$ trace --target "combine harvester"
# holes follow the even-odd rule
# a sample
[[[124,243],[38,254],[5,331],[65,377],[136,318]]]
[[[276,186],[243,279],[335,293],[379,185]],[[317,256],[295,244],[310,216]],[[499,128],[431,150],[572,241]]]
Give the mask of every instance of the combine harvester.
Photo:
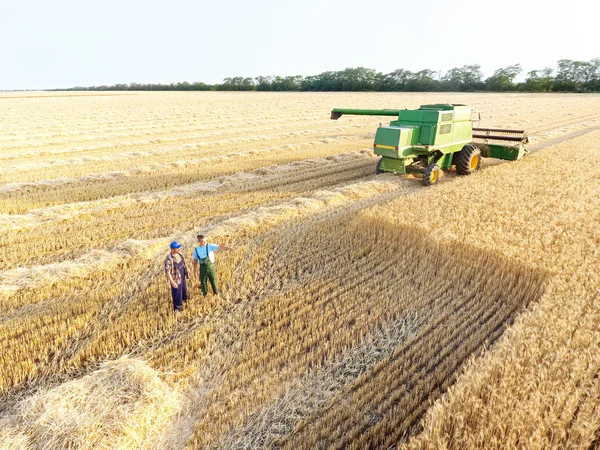
[[[416,110],[384,110],[334,109],[331,113],[331,119],[336,120],[343,115],[393,116],[398,118],[390,122],[389,126],[380,126],[377,130],[373,147],[376,154],[381,156],[376,167],[376,173],[389,172],[404,174],[411,172],[423,173],[423,184],[427,186],[437,183],[441,176],[441,170],[448,170],[454,164],[458,175],[468,175],[479,169],[482,157],[489,157],[507,160],[517,160],[529,153],[525,147],[528,142],[528,137],[524,130],[518,130],[487,128],[473,128],[473,113],[471,108],[461,104],[435,104],[421,106]]]

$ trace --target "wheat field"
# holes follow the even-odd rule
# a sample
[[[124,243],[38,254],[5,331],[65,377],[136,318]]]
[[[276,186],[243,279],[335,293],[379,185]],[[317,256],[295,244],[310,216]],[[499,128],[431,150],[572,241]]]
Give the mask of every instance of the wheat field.
[[[497,449],[600,448],[600,179],[600,95],[328,93],[55,93],[0,93],[0,305],[0,449],[402,448],[407,449]],[[372,144],[375,128],[386,118],[351,116],[328,120],[332,107],[409,108],[436,102],[466,103],[482,114],[481,126],[528,129],[533,153],[517,163],[484,160],[481,171],[465,178],[448,171],[438,185],[425,189],[417,176],[376,175]],[[188,262],[199,232],[212,242],[236,247],[235,251],[216,254],[222,294],[202,296],[195,278],[181,317],[174,316],[162,265],[172,239],[179,241]]]

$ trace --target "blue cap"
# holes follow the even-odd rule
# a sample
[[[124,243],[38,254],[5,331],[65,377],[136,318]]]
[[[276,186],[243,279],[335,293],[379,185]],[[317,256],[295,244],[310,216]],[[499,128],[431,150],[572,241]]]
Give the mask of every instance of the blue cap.
[[[176,241],[174,241],[170,244],[170,248],[172,249],[176,249],[181,247],[181,244]]]

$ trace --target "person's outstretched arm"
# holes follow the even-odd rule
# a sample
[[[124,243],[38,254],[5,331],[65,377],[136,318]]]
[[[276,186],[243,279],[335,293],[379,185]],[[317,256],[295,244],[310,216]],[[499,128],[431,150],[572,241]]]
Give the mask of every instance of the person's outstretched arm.
[[[192,253],[192,257],[193,273],[195,275],[197,274],[199,279],[198,265],[198,261],[195,249]]]

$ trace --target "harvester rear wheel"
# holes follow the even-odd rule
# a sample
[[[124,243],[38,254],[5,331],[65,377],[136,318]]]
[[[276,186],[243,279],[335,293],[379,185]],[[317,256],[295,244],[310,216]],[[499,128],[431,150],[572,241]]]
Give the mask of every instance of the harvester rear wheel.
[[[381,168],[382,160],[384,158],[379,158],[379,159],[376,165],[376,174],[380,174],[384,172]]]
[[[423,173],[423,177],[422,181],[424,186],[430,186],[436,184],[439,180],[441,176],[441,171],[440,167],[436,164],[429,164],[425,169]]]
[[[481,159],[481,153],[480,149],[471,144],[467,144],[460,151],[455,154],[453,159],[456,166],[456,170],[457,174],[462,175],[469,175],[476,170],[480,169]]]

